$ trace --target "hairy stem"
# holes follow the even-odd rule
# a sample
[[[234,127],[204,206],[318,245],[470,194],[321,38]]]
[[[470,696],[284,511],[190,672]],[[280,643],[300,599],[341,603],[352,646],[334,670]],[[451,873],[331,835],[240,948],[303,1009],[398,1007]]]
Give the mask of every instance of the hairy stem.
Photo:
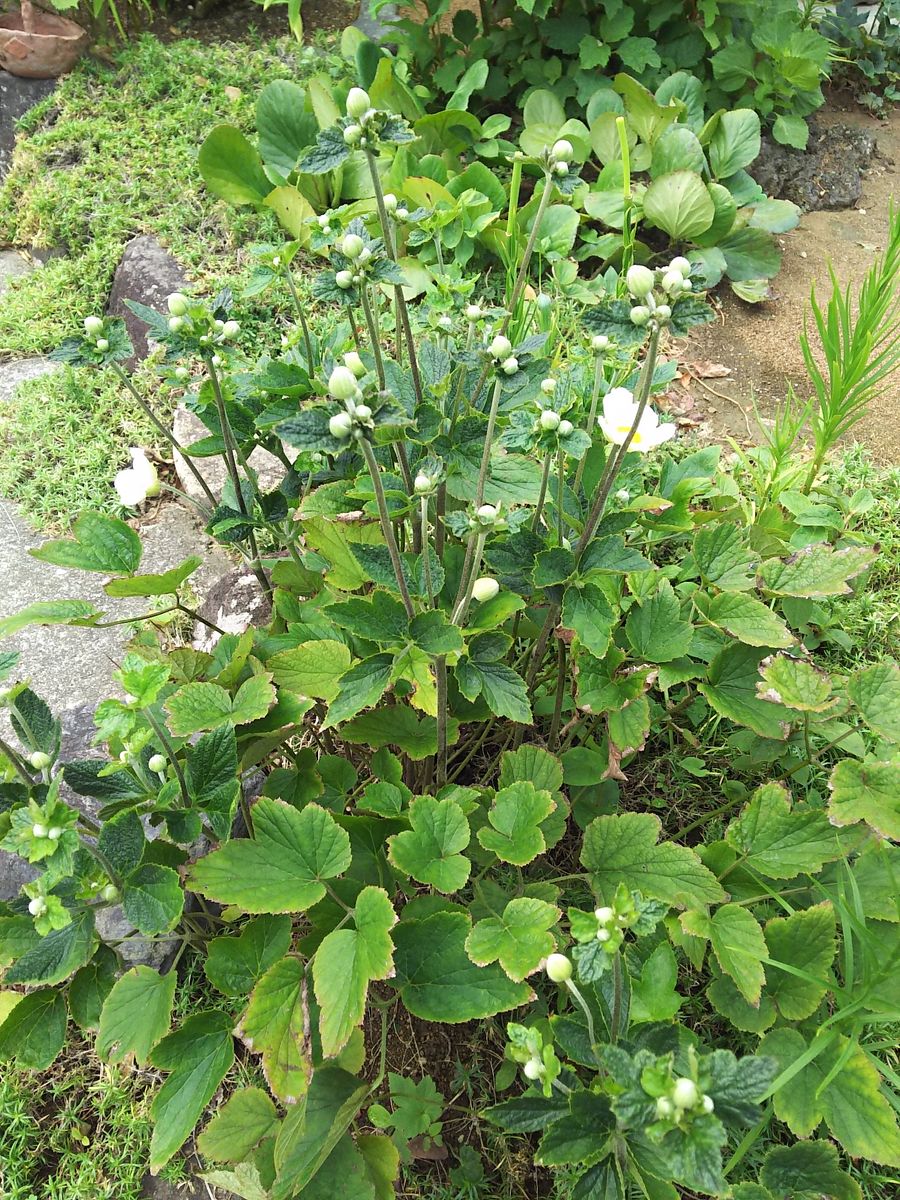
[[[370,443],[364,437],[360,442],[373,485],[382,529],[403,604],[409,619],[414,617],[415,613],[406,582],[401,559],[381,480],[379,467]]]

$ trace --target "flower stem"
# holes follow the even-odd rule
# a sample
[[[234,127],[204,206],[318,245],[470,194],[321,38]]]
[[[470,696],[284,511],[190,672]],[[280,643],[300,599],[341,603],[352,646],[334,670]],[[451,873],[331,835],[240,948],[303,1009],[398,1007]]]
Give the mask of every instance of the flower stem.
[[[448,760],[448,688],[446,658],[442,656],[435,660],[437,721],[437,747],[435,767],[436,787],[439,791],[447,782]]]
[[[35,781],[25,766],[24,761],[14,749],[4,739],[0,738],[0,751],[7,757],[14,768],[27,787],[34,786]]]
[[[163,725],[157,719],[149,707],[145,707],[141,712],[153,730],[165,751],[167,756],[173,767],[178,781],[182,799],[185,808],[191,807],[190,797],[185,776],[173,745]]]
[[[596,356],[592,394],[588,418],[588,435],[593,439],[596,422],[600,385],[603,378],[603,358],[601,353]],[[573,490],[577,496],[585,468],[588,451],[585,452],[578,464],[573,485]]]
[[[375,361],[376,369],[380,390],[385,391],[385,375],[380,343],[380,334],[376,315],[373,312],[367,287],[365,285],[360,289],[361,301]]]
[[[297,292],[290,264],[285,269],[285,275],[304,338],[307,362],[310,372],[314,369],[315,365],[313,354],[310,332],[302,306]]]
[[[552,453],[548,452],[544,458],[539,495],[532,520],[532,531],[537,532],[540,522],[546,497],[552,460]]]
[[[513,319],[527,280],[527,273],[537,240],[541,223],[548,207],[553,190],[552,179],[549,173],[545,173],[545,185],[532,226],[510,300],[507,306],[508,312],[501,329],[501,333],[506,333]]]
[[[370,443],[364,437],[360,443],[372,481],[382,529],[402,601],[408,617],[410,620],[416,615],[408,589],[390,515],[388,510],[379,467]]]
[[[452,623],[461,625],[464,621],[471,601],[474,585],[481,563],[483,551],[487,536],[485,532],[480,532],[469,542],[471,547],[474,543],[474,548],[464,589],[451,617]]]

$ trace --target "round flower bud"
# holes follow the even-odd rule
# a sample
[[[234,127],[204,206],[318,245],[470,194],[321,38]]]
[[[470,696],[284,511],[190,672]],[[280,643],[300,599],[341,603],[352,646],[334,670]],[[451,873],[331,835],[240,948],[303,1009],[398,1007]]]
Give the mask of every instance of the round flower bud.
[[[542,392],[547,395],[552,395],[556,388],[556,380],[549,377],[542,380],[540,387]]]
[[[626,273],[626,285],[632,296],[639,297],[647,296],[652,290],[655,280],[653,271],[643,265],[633,264]]]
[[[409,211],[407,207],[403,205],[397,207],[395,214],[398,221],[405,221],[409,215]]]
[[[701,1107],[703,1112],[707,1114],[711,1114],[715,1108],[714,1102],[711,1096],[704,1094],[701,1099]]]
[[[574,149],[571,142],[566,139],[559,139],[553,145],[550,152],[551,158],[557,161],[567,162],[571,160],[574,154]]]
[[[109,882],[102,890],[101,894],[103,899],[112,904],[120,898],[120,893],[118,888],[113,884]]]
[[[359,273],[354,273],[352,276],[352,281],[355,285],[361,283],[363,276]]]
[[[630,500],[630,492],[625,488],[617,490],[615,494],[615,499],[622,504],[627,504]]]
[[[636,305],[630,311],[630,318],[633,324],[640,326],[646,325],[650,318],[650,311],[648,307],[641,305]]]
[[[501,370],[508,376],[515,374],[518,370],[519,365],[517,357],[511,356],[502,361],[501,366]]]
[[[357,124],[351,124],[346,127],[343,132],[343,138],[346,145],[352,146],[357,145],[361,141],[362,135],[361,127]]]
[[[148,766],[151,772],[158,774],[165,771],[167,764],[166,758],[161,754],[154,754],[149,758]]]
[[[346,400],[354,398],[359,390],[355,374],[347,366],[339,365],[334,368],[329,377],[328,386],[329,393],[337,400]]]
[[[658,1097],[656,1104],[656,1115],[658,1119],[665,1119],[671,1117],[674,1111],[674,1107],[670,1099],[666,1097]]]
[[[361,252],[357,261],[358,265],[364,264],[372,258],[372,250],[368,247],[364,247]]]
[[[169,313],[174,316],[182,316],[186,314],[188,309],[188,302],[185,296],[180,293],[176,292],[169,295],[167,299],[167,305]]]
[[[609,941],[611,936],[610,931],[606,928],[600,928],[595,936],[597,940],[602,943]]]
[[[548,956],[545,967],[548,976],[553,982],[563,983],[571,979],[573,972],[572,963],[566,955],[558,953],[554,953]]]
[[[336,272],[335,279],[336,285],[340,288],[344,290],[351,288],[354,282],[352,272],[348,270],[341,270]]]
[[[272,259],[272,265],[277,268],[281,266],[281,257],[278,255],[274,255]],[[328,224],[328,219],[326,216],[325,220],[326,228]]]
[[[108,339],[104,338],[98,338],[96,345],[99,352],[104,353],[109,350],[109,343]]]
[[[347,115],[355,120],[358,120],[367,114],[371,106],[371,102],[368,93],[363,89],[359,87],[352,87],[348,93],[346,103],[346,109]]]
[[[478,304],[469,304],[465,310],[465,315],[468,320],[474,322],[479,320],[482,316],[482,310]]]
[[[235,337],[240,332],[240,325],[238,321],[232,319],[225,322],[222,329],[222,336],[227,339]]]
[[[443,330],[448,331],[452,329],[453,325],[452,319],[448,314],[444,314],[439,317],[437,324]]]
[[[536,1059],[530,1059],[523,1067],[523,1072],[529,1080],[535,1081],[541,1078],[544,1073],[544,1068],[542,1063]]]
[[[32,836],[36,838],[46,838],[47,834],[47,827],[39,822],[32,825]]]
[[[539,293],[536,298],[535,304],[540,312],[547,312],[552,308],[553,302],[552,297],[545,293]]]
[[[170,332],[175,333],[180,331],[184,324],[183,318],[179,316],[173,316],[168,319],[168,328]]]
[[[214,354],[211,359],[212,367],[217,367],[221,366],[223,360],[220,355]]]
[[[360,404],[356,406],[354,415],[358,421],[364,423],[370,421],[372,416],[372,410],[367,404]]]
[[[591,340],[591,346],[594,351],[599,353],[605,351],[609,346],[609,337],[606,335],[595,335]]]
[[[46,901],[41,897],[37,897],[30,900],[28,906],[28,912],[34,917],[40,917],[46,912],[47,908]]]
[[[683,292],[687,292],[691,291],[693,286],[692,282],[690,278],[684,278],[682,284],[681,289]]]
[[[660,304],[657,307],[653,315],[660,323],[665,323],[670,320],[672,311],[670,306],[666,304]]]
[[[364,247],[363,239],[357,234],[349,233],[343,239],[341,245],[341,251],[347,258],[352,260],[358,258]]]
[[[473,585],[472,592],[473,598],[480,602],[484,602],[493,598],[499,593],[500,585],[498,581],[494,578],[485,576],[476,579]]]
[[[330,225],[330,217],[326,214],[322,214],[324,215],[319,216],[318,221],[319,227],[324,230],[329,229]]]
[[[614,916],[614,910],[609,906],[602,906],[595,909],[595,916],[599,924],[604,925],[609,924]]]
[[[421,495],[429,493],[432,488],[432,480],[426,473],[420,473],[416,475],[414,482],[414,490],[417,494]]]
[[[176,379],[183,382],[190,378],[190,372],[185,366],[180,366],[175,369],[174,375]]]
[[[553,170],[556,175],[562,177],[567,175],[569,171],[568,163],[560,161],[555,163]]]
[[[329,429],[332,436],[338,440],[344,440],[349,436],[353,427],[352,417],[347,412],[342,412],[336,414],[329,419]]]
[[[344,354],[343,358],[345,366],[350,370],[357,379],[363,377],[366,372],[366,368],[362,360],[356,351],[352,351]]]
[[[664,274],[661,281],[661,285],[664,291],[668,293],[676,293],[681,290],[684,280],[682,274],[676,270],[669,269]]]
[[[44,752],[36,751],[30,755],[29,762],[32,767],[37,770],[42,770],[50,766],[52,761],[50,756]]]
[[[490,352],[493,358],[500,360],[507,358],[511,353],[512,349],[512,345],[508,338],[502,335],[497,335],[493,339],[490,345]]]
[[[496,518],[497,514],[497,510],[495,506],[490,504],[483,504],[476,510],[476,516],[484,522],[493,522]]]
[[[59,840],[63,832],[62,828],[58,826],[55,826],[48,829],[47,835],[48,839],[55,841]]]
[[[570,421],[565,419],[560,422],[558,429],[558,433],[560,437],[565,438],[571,435],[574,430],[574,424]]]
[[[95,337],[100,334],[104,327],[104,323],[103,319],[97,316],[90,316],[84,319],[84,326],[86,334]]]
[[[223,330],[225,326],[224,320],[220,319],[216,319],[214,322],[214,328],[219,331]]]
[[[555,431],[559,428],[561,421],[558,413],[551,409],[544,409],[540,416],[540,426],[542,430],[549,432]]]
[[[388,213],[392,213],[396,212],[398,205],[398,198],[392,193],[385,193],[383,197],[383,201],[385,209]]]
[[[676,256],[669,264],[669,270],[677,271],[685,278],[691,274],[692,265],[686,257],[682,256]]]
[[[200,337],[199,341],[201,346],[208,346],[211,340],[209,335],[205,334]]]
[[[694,1081],[686,1077],[682,1077],[677,1079],[672,1092],[672,1099],[678,1108],[685,1109],[694,1107],[699,1099],[698,1089]]]

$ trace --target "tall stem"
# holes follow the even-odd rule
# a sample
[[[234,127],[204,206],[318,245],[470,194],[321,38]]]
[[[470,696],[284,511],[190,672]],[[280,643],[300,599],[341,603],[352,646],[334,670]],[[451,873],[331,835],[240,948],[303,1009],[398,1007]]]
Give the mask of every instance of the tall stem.
[[[438,657],[435,662],[437,721],[437,748],[435,769],[436,785],[438,790],[446,784],[448,767],[448,687],[446,657]]]
[[[28,771],[22,759],[16,751],[4,739],[0,738],[0,750],[9,760],[15,770],[27,787],[32,787],[35,781],[32,776]]]
[[[564,472],[565,460],[565,453],[561,448],[558,452],[557,467],[558,476],[557,481],[557,532],[558,544],[562,547],[564,536],[564,498],[565,476]]]
[[[186,808],[191,806],[190,798],[185,776],[173,745],[164,727],[156,718],[149,708],[143,708],[143,715],[150,725],[165,751],[167,756],[173,767],[178,781],[183,803]]]
[[[548,747],[552,753],[557,747],[563,703],[565,695],[567,656],[567,648],[565,643],[561,638],[557,638],[557,674],[554,707],[548,738]]]
[[[285,275],[302,331],[305,344],[307,362],[310,372],[314,369],[315,365],[313,354],[310,332],[302,306],[295,285],[290,264],[285,268]]]
[[[428,496],[422,496],[420,502],[420,539],[421,551],[423,555],[424,575],[429,607],[434,607],[434,593],[430,557],[428,509],[429,505]]]
[[[508,312],[501,329],[501,333],[506,333],[513,318],[527,280],[527,273],[537,240],[541,224],[549,204],[553,189],[551,175],[545,172],[545,184],[513,290],[512,296],[508,304]]]
[[[479,532],[470,542],[470,546],[474,545],[474,550],[471,558],[469,570],[462,595],[451,617],[452,624],[463,624],[471,601],[474,585],[480,568],[483,550],[487,535],[485,532]]]
[[[484,449],[477,482],[474,503],[476,511],[484,503],[484,495],[490,462],[493,438],[497,417],[502,386],[502,380],[498,377],[494,387],[489,414]]]
[[[603,378],[603,358],[601,353],[596,356],[592,394],[588,418],[588,435],[593,439],[598,409],[600,385]],[[577,497],[586,464],[588,451],[585,452],[578,464],[573,485],[573,489]]]
[[[532,531],[537,532],[542,514],[547,492],[552,461],[552,453],[548,452],[544,458],[539,495],[532,520]]]
[[[382,529],[403,604],[409,619],[414,617],[415,613],[406,582],[402,564],[381,480],[379,467],[370,443],[364,437],[360,443],[372,481]]]
[[[134,386],[129,378],[118,364],[112,362],[111,369],[123,384],[164,438],[181,457],[201,488],[208,500],[213,511],[219,504],[199,469],[187,453],[185,449],[153,411]]]
[[[372,309],[367,286],[363,285],[360,289],[361,300],[373,353],[375,359],[376,371],[380,390],[385,391],[385,375],[380,343],[380,333],[376,315]]]

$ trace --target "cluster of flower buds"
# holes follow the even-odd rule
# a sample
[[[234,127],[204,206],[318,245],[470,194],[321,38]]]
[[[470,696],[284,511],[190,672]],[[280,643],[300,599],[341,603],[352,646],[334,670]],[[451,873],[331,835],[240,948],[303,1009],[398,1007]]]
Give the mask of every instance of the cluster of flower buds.
[[[521,1064],[524,1076],[531,1082],[541,1082],[546,1096],[550,1094],[552,1082],[560,1073],[561,1065],[556,1055],[552,1041],[545,1044],[541,1029],[512,1023],[507,1026],[508,1039],[507,1055],[512,1061]]]
[[[353,436],[357,440],[361,440],[367,431],[374,427],[372,408],[364,402],[362,391],[359,386],[355,362],[351,365],[339,365],[334,368],[329,378],[328,389],[330,396],[344,404],[344,409],[331,417],[329,423],[329,431],[336,440],[343,441]],[[358,359],[358,355],[354,355],[353,359]],[[359,366],[363,365],[359,359]]]
[[[570,164],[574,156],[574,149],[570,141],[566,139],[558,139],[550,148],[548,154],[548,162],[554,174],[561,177],[569,174]]]
[[[362,237],[355,233],[348,233],[343,238],[337,248],[351,264],[351,268],[346,268],[336,272],[335,279],[337,286],[345,290],[355,285],[361,285],[364,281],[368,265],[372,258],[372,250],[365,243]]]
[[[506,528],[506,521],[501,512],[501,506],[488,503],[484,503],[476,509],[474,515],[469,518],[469,528],[485,532],[489,530],[498,530]]]
[[[383,197],[383,201],[385,209],[388,215],[396,221],[402,223],[409,219],[409,211],[406,205],[401,203],[393,193],[385,193]]]
[[[567,419],[562,418],[558,412],[551,407],[542,407],[538,419],[538,430],[542,433],[556,433],[558,437],[564,439],[570,436],[574,430],[574,424]],[[551,397],[556,391],[556,380],[548,376],[540,384],[541,392],[546,396]]]
[[[195,334],[201,329],[205,330],[197,338],[204,354],[209,356],[214,367],[221,365],[221,357],[215,353],[209,354],[210,349],[215,346],[220,346],[236,337],[240,330],[240,323],[235,320],[212,319],[197,307],[192,314],[190,300],[178,291],[167,296],[167,306],[169,314],[168,325],[169,331],[173,334],[184,333]],[[183,382],[190,376],[186,368],[178,368],[175,372],[176,378]]]
[[[96,316],[90,316],[84,319],[84,327],[86,337],[93,340],[97,350],[102,353],[104,353],[109,350],[109,342],[108,338],[104,336],[105,322],[103,318]]]
[[[686,1114],[711,1114],[715,1107],[713,1099],[708,1095],[702,1093],[693,1079],[685,1076],[677,1078],[666,1095],[659,1096],[656,1101],[656,1114],[658,1119],[680,1123]]]
[[[489,353],[497,369],[505,375],[510,376],[514,375],[519,369],[519,362],[512,352],[513,348],[509,338],[499,333],[492,340],[489,347]]]
[[[690,279],[691,263],[685,258],[677,255],[666,268],[656,272],[645,266],[638,264],[631,265],[626,274],[626,285],[630,294],[636,301],[630,312],[630,319],[636,326],[646,326],[652,321],[658,326],[668,324],[672,314],[671,304],[657,298],[654,289],[659,287],[666,298],[674,301],[681,294],[691,290],[692,284]]]
[[[349,122],[344,128],[343,135],[345,144],[353,148],[368,149],[374,144],[377,136],[372,129],[372,122],[378,115],[377,110],[372,107],[369,95],[363,88],[353,86],[348,93],[346,103],[346,112]]]

